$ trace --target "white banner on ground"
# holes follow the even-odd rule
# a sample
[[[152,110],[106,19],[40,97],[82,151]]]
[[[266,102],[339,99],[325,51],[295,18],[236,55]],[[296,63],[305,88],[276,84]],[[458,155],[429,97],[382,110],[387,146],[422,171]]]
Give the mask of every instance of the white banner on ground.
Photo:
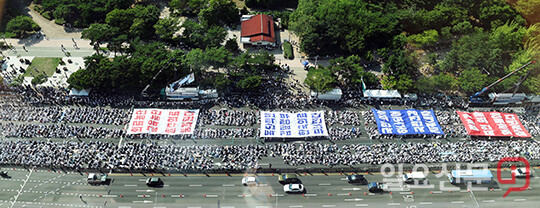
[[[155,134],[177,135],[182,134],[193,134],[197,122],[199,110],[186,110],[170,109],[172,110],[164,109],[134,109],[128,128],[127,134],[140,134],[144,133]]]
[[[283,112],[271,112],[261,111],[261,126],[260,137],[300,137],[323,136],[328,136],[328,132],[325,124],[324,111],[310,112],[289,113]]]

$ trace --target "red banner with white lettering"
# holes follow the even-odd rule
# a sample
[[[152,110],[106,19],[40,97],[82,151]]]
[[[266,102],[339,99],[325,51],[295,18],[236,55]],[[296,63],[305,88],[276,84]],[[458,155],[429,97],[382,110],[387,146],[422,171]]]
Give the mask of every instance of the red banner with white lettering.
[[[510,137],[531,137],[530,133],[524,128],[517,115],[512,113],[488,112],[472,112],[472,113],[456,111],[464,125],[469,135],[480,136]]]
[[[197,121],[199,110],[180,110],[174,109],[170,110],[158,109],[134,109],[127,132],[127,134],[139,134],[143,133],[154,134],[165,134],[170,135],[189,134],[193,134]]]

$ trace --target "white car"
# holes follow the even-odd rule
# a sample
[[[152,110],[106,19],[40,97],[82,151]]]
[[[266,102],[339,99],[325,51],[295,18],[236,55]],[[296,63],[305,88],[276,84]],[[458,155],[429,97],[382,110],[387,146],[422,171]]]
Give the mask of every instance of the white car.
[[[283,189],[285,193],[302,193],[304,192],[304,188],[303,184],[286,184],[288,185],[284,185]]]
[[[242,183],[244,186],[253,185],[257,185],[259,184],[259,180],[258,177],[250,176],[249,177],[245,177],[242,179]]]
[[[526,169],[524,168],[517,168],[517,169],[510,171],[513,173],[514,173],[516,178],[522,178],[526,177]],[[530,172],[530,168],[529,171],[529,175],[531,174]]]

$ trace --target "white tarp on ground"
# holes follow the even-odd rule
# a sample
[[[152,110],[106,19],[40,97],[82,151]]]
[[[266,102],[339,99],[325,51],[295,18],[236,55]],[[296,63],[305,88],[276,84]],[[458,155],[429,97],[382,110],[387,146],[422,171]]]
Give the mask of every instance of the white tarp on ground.
[[[69,95],[72,96],[88,96],[90,91],[89,89],[78,90],[74,88],[73,87],[70,91]]]
[[[134,109],[127,132],[127,134],[139,134],[143,133],[156,134],[179,135],[180,134],[193,134],[197,122],[199,110],[185,110],[173,109],[169,110],[161,109]]]
[[[325,124],[324,111],[310,112],[289,113],[283,112],[273,112],[261,111],[261,126],[260,137],[279,137],[277,138],[287,137],[292,138],[318,136],[328,136],[328,132]]]
[[[364,94],[364,97],[379,98],[401,98],[401,94],[396,90],[365,90],[363,94]]]

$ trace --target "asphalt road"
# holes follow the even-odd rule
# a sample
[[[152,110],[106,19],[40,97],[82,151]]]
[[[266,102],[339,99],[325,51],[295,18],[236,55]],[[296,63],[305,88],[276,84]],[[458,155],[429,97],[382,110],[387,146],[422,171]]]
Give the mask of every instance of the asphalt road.
[[[162,188],[151,188],[146,186],[144,181],[152,175],[130,174],[110,174],[110,185],[92,186],[85,182],[86,173],[68,172],[56,172],[45,170],[30,171],[22,169],[14,169],[2,168],[8,171],[10,178],[0,178],[0,207],[85,207],[90,208],[107,207],[132,208],[139,207],[200,208],[213,207],[246,208],[301,207],[409,207],[509,207],[513,206],[534,207],[540,201],[537,196],[540,192],[540,179],[531,176],[531,190],[510,193],[506,198],[501,197],[510,185],[494,183],[486,185],[473,185],[474,188],[486,187],[485,191],[467,191],[467,187],[452,186],[448,183],[446,174],[437,179],[436,173],[429,173],[428,179],[433,187],[423,187],[398,183],[396,175],[385,179],[390,185],[392,191],[381,194],[370,194],[364,185],[359,186],[351,185],[346,182],[346,174],[330,174],[298,175],[306,189],[306,194],[284,194],[282,185],[278,183],[277,175],[259,174],[260,185],[247,187],[240,184],[244,174],[233,174],[229,176],[222,174],[189,174],[157,175],[165,182]],[[381,173],[371,173],[365,177],[371,182],[383,182]],[[510,178],[509,171],[503,171],[503,178]],[[517,184],[524,184],[523,179],[518,179]],[[447,189],[441,189],[441,181]],[[496,172],[492,170],[495,177]]]

